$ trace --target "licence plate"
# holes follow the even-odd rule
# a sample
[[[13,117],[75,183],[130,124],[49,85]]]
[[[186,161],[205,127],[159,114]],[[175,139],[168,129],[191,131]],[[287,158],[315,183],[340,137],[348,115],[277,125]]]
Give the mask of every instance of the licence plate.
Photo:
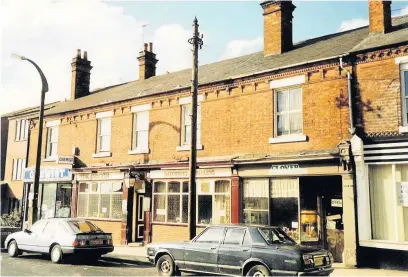
[[[102,245],[103,244],[103,240],[91,240],[90,243],[90,245]]]
[[[322,266],[324,263],[324,257],[322,256],[318,256],[320,257],[315,257],[314,260],[315,266]]]

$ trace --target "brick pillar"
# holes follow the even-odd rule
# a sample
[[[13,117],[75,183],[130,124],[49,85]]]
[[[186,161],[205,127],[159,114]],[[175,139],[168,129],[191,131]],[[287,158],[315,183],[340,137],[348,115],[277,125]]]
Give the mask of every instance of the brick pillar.
[[[127,244],[127,206],[129,190],[126,186],[125,184],[123,188],[122,201],[122,213],[121,232],[121,245],[123,245]]]
[[[78,194],[78,184],[75,180],[72,184],[72,191],[71,208],[71,217],[75,217],[77,216],[77,212]]]
[[[355,211],[356,207],[355,205],[354,182],[352,174],[342,175],[342,183],[343,213],[344,235],[344,244],[343,263],[348,267],[355,267],[357,263],[356,254],[356,246],[357,248],[356,239],[356,228]]]
[[[235,224],[240,222],[239,221],[240,217],[239,218],[240,212],[240,192],[239,177],[234,175],[231,179],[232,183],[231,190],[231,223]]]

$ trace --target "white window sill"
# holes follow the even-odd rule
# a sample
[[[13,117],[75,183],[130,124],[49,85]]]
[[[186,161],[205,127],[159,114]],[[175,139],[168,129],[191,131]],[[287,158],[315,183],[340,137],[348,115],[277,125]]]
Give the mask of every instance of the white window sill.
[[[269,138],[269,143],[272,144],[281,143],[298,142],[306,141],[307,140],[307,136],[305,135],[286,135],[288,136],[283,136],[279,137]]]
[[[399,133],[408,133],[408,126],[399,126]]]
[[[360,246],[376,248],[388,249],[401,250],[408,250],[408,243],[406,242],[384,241],[386,240],[360,240],[359,242]]]
[[[189,151],[190,149],[190,145],[180,145],[182,146],[177,146],[176,149],[176,151]],[[199,150],[203,150],[203,145],[201,144],[197,144],[196,149]]]
[[[43,162],[53,162],[57,161],[57,157],[55,156],[50,156],[52,157],[48,157],[44,159],[43,158]]]
[[[137,149],[129,150],[128,153],[129,155],[144,154],[149,154],[150,150],[148,149],[141,149],[135,148]]]
[[[111,157],[112,153],[110,152],[98,152],[100,153],[96,153],[91,156],[94,158],[107,157]]]

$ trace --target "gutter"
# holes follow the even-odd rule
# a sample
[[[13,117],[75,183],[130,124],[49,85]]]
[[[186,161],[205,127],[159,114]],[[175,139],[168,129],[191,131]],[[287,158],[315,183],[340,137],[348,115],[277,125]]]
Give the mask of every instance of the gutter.
[[[349,130],[352,136],[353,135],[355,134],[355,130],[353,116],[353,110],[352,106],[353,106],[352,100],[351,83],[352,78],[351,73],[348,69],[347,71],[348,89],[348,96],[349,102],[348,100],[349,108],[350,126]],[[344,70],[342,59],[342,57],[339,58],[340,64],[340,68]]]

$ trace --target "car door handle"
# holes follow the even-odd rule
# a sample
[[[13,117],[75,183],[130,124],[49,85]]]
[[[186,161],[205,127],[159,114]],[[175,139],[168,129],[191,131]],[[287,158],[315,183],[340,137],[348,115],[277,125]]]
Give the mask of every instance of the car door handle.
[[[217,249],[217,246],[214,246],[210,247],[211,250],[213,250]]]
[[[246,248],[242,249],[242,251],[247,252],[249,251],[249,248]]]

